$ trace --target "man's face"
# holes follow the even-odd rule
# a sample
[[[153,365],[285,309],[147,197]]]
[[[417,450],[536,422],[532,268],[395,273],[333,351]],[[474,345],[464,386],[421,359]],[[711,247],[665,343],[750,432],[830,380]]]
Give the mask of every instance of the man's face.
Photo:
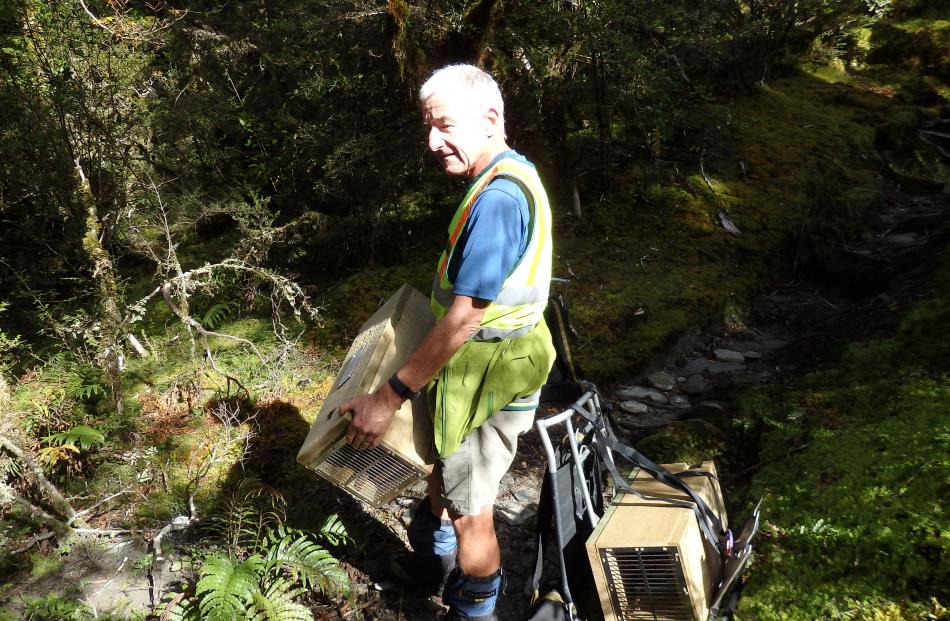
[[[473,179],[490,162],[493,156],[491,139],[495,132],[495,123],[497,116],[493,109],[485,107],[481,108],[459,95],[447,95],[436,92],[422,103],[423,118],[428,128],[428,147],[438,158],[446,173],[453,175],[463,175]]]

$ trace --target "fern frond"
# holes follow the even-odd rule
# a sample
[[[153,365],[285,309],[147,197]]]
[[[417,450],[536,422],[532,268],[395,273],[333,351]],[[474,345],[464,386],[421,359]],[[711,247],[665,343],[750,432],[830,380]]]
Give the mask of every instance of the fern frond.
[[[207,556],[200,570],[201,577],[196,586],[196,596],[200,596],[199,609],[201,618],[210,621],[232,621],[246,617],[248,604],[252,601],[254,595],[258,590],[264,564],[263,558],[255,555],[239,563],[227,556],[215,554]]]
[[[247,481],[249,489],[246,494],[248,498],[258,498],[266,500],[271,507],[283,506],[286,505],[286,500],[283,494],[276,488],[262,481],[257,477],[251,476],[243,480],[239,488],[244,489]]]
[[[325,520],[318,532],[319,537],[331,545],[336,546],[352,542],[351,538],[346,527],[337,514],[330,514]]]
[[[93,612],[89,606],[82,602],[68,599],[54,593],[49,593],[43,598],[25,598],[24,619],[54,619],[66,621],[85,621],[94,619]]]
[[[41,448],[38,452],[37,459],[40,463],[52,468],[56,466],[60,461],[66,462],[70,462],[74,456],[80,452],[78,448],[72,444],[64,444],[51,446]]]
[[[307,588],[316,588],[325,593],[348,593],[350,585],[348,577],[337,559],[321,546],[312,540],[307,533],[294,529],[280,527],[275,530],[271,529],[268,533],[268,545],[265,555],[268,571],[283,569],[289,572],[294,579],[299,581]]]
[[[257,517],[257,510],[253,503],[253,501],[240,494],[232,492],[230,496],[223,502],[223,510],[215,513],[208,519],[208,528],[211,533],[222,540],[233,553],[243,549],[253,549],[260,535],[254,527]]]
[[[92,383],[90,384],[84,384],[78,387],[73,390],[73,396],[79,399],[88,400],[94,396],[105,395],[105,390],[103,386],[97,383]]]
[[[171,600],[165,604],[159,617],[161,621],[200,621],[199,610],[198,606],[195,601],[181,594],[173,595]]]
[[[255,594],[249,614],[249,621],[313,621],[313,613],[304,606],[295,602],[294,598],[304,593],[305,589],[295,585],[283,578],[277,578],[269,583],[263,591]]]
[[[42,438],[43,440],[60,445],[65,445],[67,444],[78,445],[81,450],[88,450],[98,444],[103,444],[105,441],[105,436],[98,430],[88,426],[83,425],[79,425],[64,431],[49,435]]]
[[[209,308],[202,318],[201,323],[206,329],[213,330],[217,329],[231,313],[230,307],[228,304],[218,303]]]

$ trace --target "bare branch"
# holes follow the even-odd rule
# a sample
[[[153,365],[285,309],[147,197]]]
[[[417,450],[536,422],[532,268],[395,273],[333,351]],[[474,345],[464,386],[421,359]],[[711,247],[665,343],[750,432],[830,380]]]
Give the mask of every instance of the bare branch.
[[[237,259],[230,258],[216,264],[207,264],[201,267],[186,271],[169,279],[165,282],[157,286],[154,290],[134,304],[128,306],[128,310],[133,314],[128,323],[133,323],[139,320],[144,312],[144,307],[155,297],[162,293],[163,286],[167,284],[185,288],[195,287],[204,278],[209,278],[218,272],[227,270],[251,274],[268,282],[276,289],[279,300],[286,302],[290,305],[295,316],[305,313],[311,318],[315,318],[317,314],[317,309],[311,306],[307,297],[300,286],[290,279],[261,268],[250,265]]]
[[[67,521],[67,525],[79,518],[90,513],[97,508],[113,499],[125,494],[131,493],[134,491],[130,489],[126,489],[111,495],[104,498],[85,509],[76,513],[76,517]]]
[[[109,537],[114,537],[120,535],[132,534],[132,530],[122,529],[109,529],[87,528],[76,528],[72,530],[75,534]]]
[[[12,551],[12,554],[19,554],[27,551],[35,545],[43,541],[50,539],[56,535],[55,531],[51,531],[47,533],[42,535],[36,535],[32,537],[30,542],[24,546],[23,546]]]
[[[699,166],[701,174],[705,182],[711,191],[715,192],[715,188],[706,174],[704,167],[704,162],[705,148],[701,153],[699,161]]]
[[[950,134],[927,130],[919,130],[918,134],[921,139],[937,149],[945,158],[950,158],[950,151],[949,151],[928,136],[934,136],[938,138],[950,138]]]
[[[31,457],[4,434],[0,434],[0,447],[4,448],[11,453],[30,470],[38,486],[54,507],[64,517],[66,526],[74,523],[85,528],[85,523],[62,494],[46,477],[42,470]],[[46,513],[26,501],[34,509],[41,512],[47,518],[54,519]],[[55,521],[63,522],[62,518]]]
[[[262,365],[266,364],[264,357],[252,342],[243,338],[207,330],[199,323],[181,309],[177,307],[171,298],[171,283],[165,283],[161,288],[164,300],[176,316],[190,328],[195,330],[200,335],[206,358],[212,369],[229,380],[234,382],[250,396],[250,391],[235,377],[221,370],[217,365],[210,346],[209,337],[214,336],[233,340],[249,346],[258,356]]]
[[[181,321],[201,335],[205,341],[205,348],[210,359],[212,356],[207,341],[208,337],[217,337],[232,340],[246,345],[253,350],[263,365],[265,361],[264,357],[253,343],[249,340],[241,337],[220,333],[206,329],[197,321],[178,307],[171,298],[171,284],[168,281],[161,286],[162,295],[166,303],[174,313]]]
[[[61,519],[51,515],[51,514],[24,497],[5,484],[0,484],[0,493],[7,499],[13,503],[19,505],[28,511],[32,516],[37,515],[48,522],[63,527],[67,526]]]
[[[254,434],[249,424],[244,431],[239,430],[238,411],[223,403],[216,408],[214,413],[222,423],[222,430],[214,439],[202,444],[194,453],[186,468],[189,479],[187,488],[189,515],[178,515],[155,533],[152,539],[153,562],[149,570],[150,596],[153,608],[157,605],[161,598],[161,584],[156,570],[158,563],[164,560],[161,547],[163,538],[171,532],[188,528],[199,520],[195,506],[194,498],[204,478],[222,461],[230,458],[234,444],[243,443],[243,448],[239,462],[243,462],[248,453],[250,440]]]
[[[84,11],[92,20],[97,26],[108,32],[115,37],[115,31],[102,22],[96,15],[92,13],[83,0],[78,0]]]

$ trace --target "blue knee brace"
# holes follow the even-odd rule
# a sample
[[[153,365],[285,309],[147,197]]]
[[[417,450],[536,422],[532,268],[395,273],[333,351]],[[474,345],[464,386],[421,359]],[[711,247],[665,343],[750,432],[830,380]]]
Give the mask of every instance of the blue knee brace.
[[[422,554],[433,554],[439,556],[454,555],[457,549],[457,540],[454,527],[450,521],[443,521],[432,514],[428,497],[416,508],[407,530],[407,535],[410,545],[415,552]]]
[[[443,601],[450,606],[450,619],[465,619],[469,618],[484,619],[495,619],[493,615],[502,586],[502,572],[500,568],[492,575],[485,577],[475,577],[464,574],[457,566],[447,579],[443,596]]]

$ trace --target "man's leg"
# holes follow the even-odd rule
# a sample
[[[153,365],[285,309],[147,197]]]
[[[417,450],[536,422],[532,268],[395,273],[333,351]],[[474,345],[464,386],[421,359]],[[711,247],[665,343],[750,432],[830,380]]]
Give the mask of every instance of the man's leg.
[[[493,519],[493,506],[483,507],[477,515],[455,515],[451,517],[458,539],[458,565],[467,574],[471,576],[484,577],[494,574],[499,568],[501,563],[500,552],[496,536]]]
[[[478,514],[472,515],[450,514],[458,536],[459,548],[459,563],[447,579],[442,600],[450,607],[448,620],[468,619],[483,621],[497,621],[494,613],[498,597],[502,589],[503,579],[500,564],[500,553],[493,522],[493,506],[482,507]]]
[[[414,510],[412,518],[407,529],[407,536],[412,552],[400,552],[389,559],[389,568],[394,577],[407,586],[424,590],[431,594],[441,595],[446,579],[455,567],[458,546],[455,528],[442,506],[438,491],[441,485],[441,472],[438,465],[428,479],[428,498],[424,499]]]
[[[518,435],[530,429],[533,423],[534,408],[522,411],[501,410],[481,426],[470,433],[456,452],[442,460],[441,483],[438,496],[434,495],[434,481],[430,481],[429,492],[435,506],[447,507],[458,538],[458,564],[446,581],[443,600],[450,608],[449,619],[495,620],[494,611],[498,596],[502,589],[502,575],[500,553],[493,521],[493,507],[501,479],[512,463],[516,452]]]

